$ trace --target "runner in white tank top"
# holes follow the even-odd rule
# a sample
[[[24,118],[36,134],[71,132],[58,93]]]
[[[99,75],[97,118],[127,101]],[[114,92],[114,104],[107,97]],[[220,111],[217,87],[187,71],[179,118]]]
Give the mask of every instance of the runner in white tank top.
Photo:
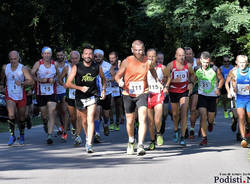
[[[43,47],[41,55],[42,55],[42,59],[41,59],[35,63],[33,67],[31,72],[33,76],[33,78],[36,82],[37,83],[36,90],[38,106],[40,107],[45,132],[48,133],[47,140],[47,144],[52,144],[53,142],[52,138],[52,134],[54,127],[56,115],[55,111],[56,107],[56,84],[55,80],[57,73],[57,69],[54,62],[51,57],[52,57],[52,49],[48,47]]]
[[[166,68],[164,65],[160,64],[155,67],[155,70],[159,81],[156,81],[154,77],[152,75],[150,71],[148,71],[147,76],[147,80],[149,88],[148,101],[148,111],[149,129],[151,140],[151,142],[148,148],[148,150],[153,150],[155,149],[155,145],[162,146],[164,142],[163,137],[161,133],[162,116],[163,110],[163,106],[164,96],[163,89],[164,79],[166,79],[166,77],[163,72]],[[156,63],[156,53],[155,49],[150,49],[147,51],[147,55],[148,59],[152,61],[152,63]],[[156,130],[156,135],[155,132],[155,128]]]
[[[2,69],[1,78],[1,88],[3,88],[4,80],[6,76],[6,84],[5,95],[7,103],[8,116],[9,120],[8,119],[9,127],[9,131],[11,135],[9,139],[8,145],[10,146],[11,145],[15,142],[16,138],[14,133],[15,127],[15,121],[16,123],[15,117],[18,117],[19,123],[19,127],[20,135],[19,144],[23,145],[24,143],[24,137],[25,121],[26,99],[26,94],[24,88],[24,86],[31,85],[33,85],[33,81],[31,76],[28,70],[23,65],[19,63],[20,57],[18,52],[16,51],[12,51],[9,53],[9,57],[10,63],[6,65],[3,65]]]

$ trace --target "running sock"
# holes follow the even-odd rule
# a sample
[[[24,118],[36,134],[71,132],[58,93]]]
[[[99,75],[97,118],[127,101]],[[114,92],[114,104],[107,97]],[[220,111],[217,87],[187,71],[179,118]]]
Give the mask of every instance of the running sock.
[[[24,135],[25,125],[25,121],[20,121],[20,127],[19,125],[20,135]]]
[[[100,136],[100,120],[95,120],[94,122],[95,126],[95,130],[96,134],[99,134]]]
[[[134,143],[135,139],[134,140],[134,136],[130,137],[129,138],[129,143]]]
[[[9,131],[11,135],[12,136],[16,135],[14,134],[15,128],[15,119],[10,119],[8,120],[9,126]]]

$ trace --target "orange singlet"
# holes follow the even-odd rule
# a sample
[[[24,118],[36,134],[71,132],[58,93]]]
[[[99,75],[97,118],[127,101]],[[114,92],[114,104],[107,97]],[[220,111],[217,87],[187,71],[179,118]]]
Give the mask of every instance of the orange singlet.
[[[149,69],[149,65],[147,61],[147,57],[144,57],[143,61],[141,61],[137,60],[134,56],[130,56],[126,58],[127,63],[127,67],[124,74],[124,80],[125,84],[123,92],[123,95],[128,95],[134,97],[136,97],[144,93],[147,93],[148,91],[147,77],[147,73]]]

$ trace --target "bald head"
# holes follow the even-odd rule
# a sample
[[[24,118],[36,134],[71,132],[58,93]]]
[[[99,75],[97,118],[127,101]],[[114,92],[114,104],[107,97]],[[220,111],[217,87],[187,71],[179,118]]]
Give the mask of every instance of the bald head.
[[[176,51],[175,57],[176,59],[176,61],[183,63],[185,60],[185,53],[184,49],[180,48],[179,47]]]
[[[20,57],[18,52],[14,50],[10,52],[9,53],[9,60],[12,66],[18,66],[19,61]]]
[[[20,56],[19,57],[19,52],[15,50],[9,52],[9,58],[11,56],[15,56],[19,58]]]

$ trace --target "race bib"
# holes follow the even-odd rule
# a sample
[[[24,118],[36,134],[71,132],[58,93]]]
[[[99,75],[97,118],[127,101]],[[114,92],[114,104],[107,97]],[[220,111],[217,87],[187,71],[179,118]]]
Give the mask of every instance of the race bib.
[[[137,82],[130,82],[129,85],[129,94],[138,95],[142,94],[144,91],[144,83],[143,81],[139,81]]]
[[[152,84],[149,84],[149,92],[154,93],[160,93],[162,90],[162,88],[156,83]]]
[[[180,78],[181,79],[180,82],[186,82],[187,80],[187,72],[185,71],[175,71],[174,74],[174,79]]]
[[[242,95],[250,95],[250,91],[245,88],[250,85],[246,84],[237,84],[237,94]]]
[[[200,86],[203,90],[207,90],[211,89],[211,83],[207,80],[201,80],[200,82]]]
[[[81,103],[82,102],[84,107],[86,107],[92,105],[96,103],[96,98],[93,96],[85,99],[81,99]]]
[[[41,94],[44,95],[49,95],[53,94],[53,84],[45,83],[47,84],[40,84]]]
[[[112,84],[110,80],[107,80],[106,83],[106,88],[111,88]]]
[[[73,89],[69,89],[69,99],[75,99],[75,91],[77,90]]]
[[[118,87],[112,87],[112,95],[113,97],[120,96],[120,88]]]
[[[8,87],[8,95],[12,98],[16,100],[21,100],[23,96],[23,90],[21,86],[16,85],[15,80],[13,80]]]

